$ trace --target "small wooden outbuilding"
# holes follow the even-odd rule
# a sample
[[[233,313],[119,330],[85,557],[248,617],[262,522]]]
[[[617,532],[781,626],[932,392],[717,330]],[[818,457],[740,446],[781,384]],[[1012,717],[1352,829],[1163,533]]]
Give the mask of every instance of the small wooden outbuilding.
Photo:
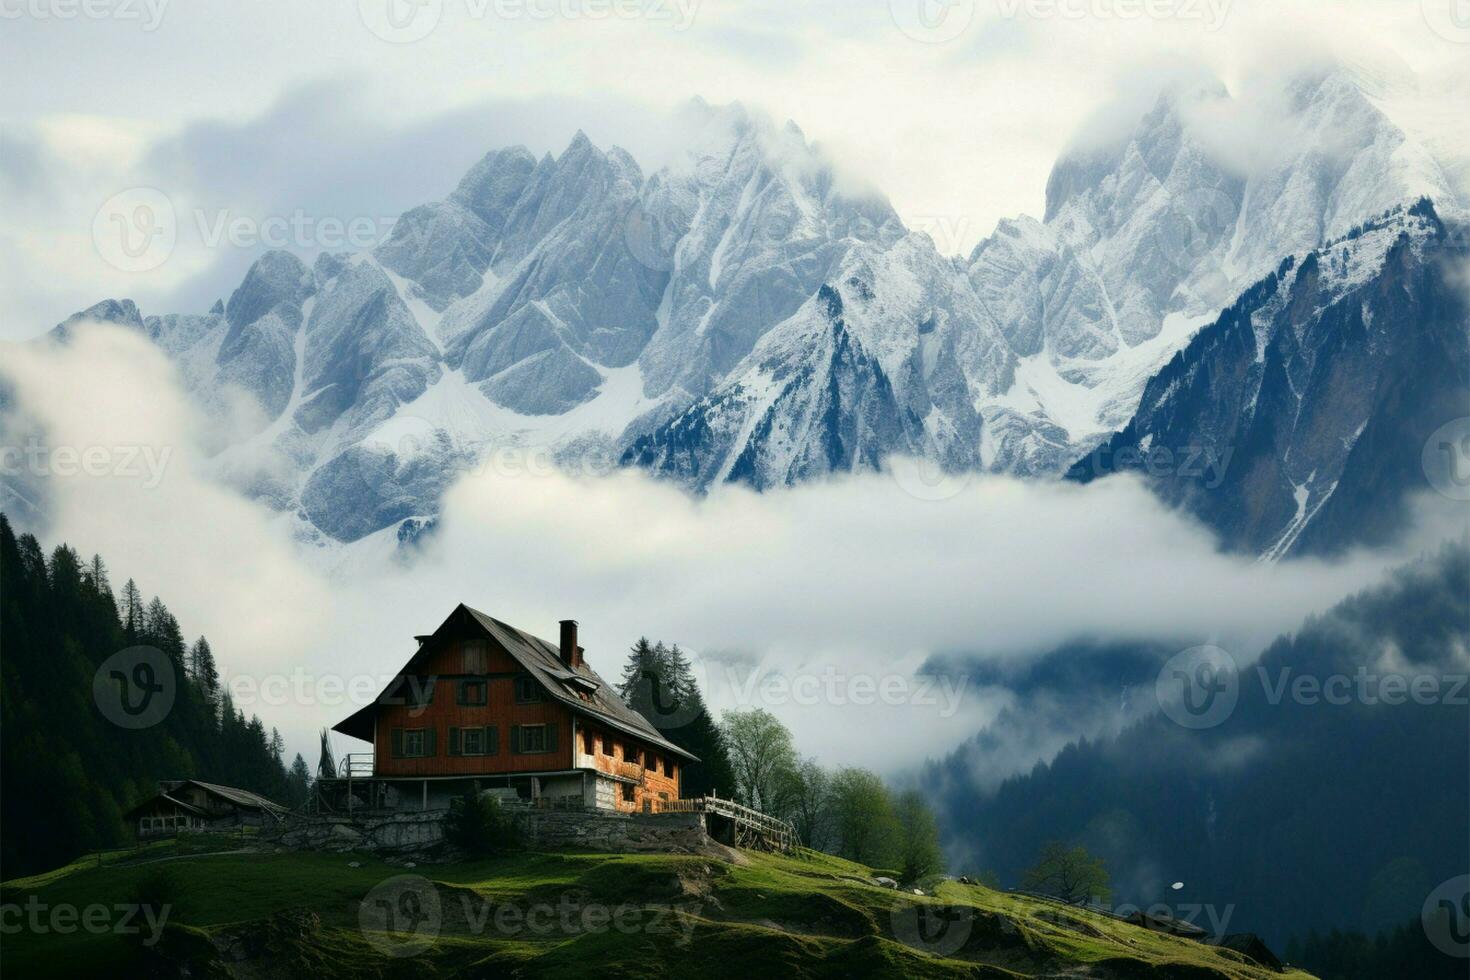
[[[265,826],[278,822],[287,811],[284,807],[250,791],[191,779],[160,782],[158,793],[128,811],[123,818],[133,825],[139,839],[171,835],[183,831],[228,830],[249,826]]]

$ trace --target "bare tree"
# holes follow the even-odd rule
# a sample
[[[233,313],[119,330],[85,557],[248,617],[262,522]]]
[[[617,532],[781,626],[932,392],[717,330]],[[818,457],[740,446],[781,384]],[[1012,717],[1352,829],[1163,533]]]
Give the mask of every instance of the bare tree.
[[[1044,846],[1036,864],[1024,873],[1022,883],[1025,888],[1055,896],[1069,903],[1079,904],[1091,898],[1104,901],[1110,896],[1109,875],[1101,859],[1093,857],[1081,845],[1070,848],[1059,842],[1050,842]]]

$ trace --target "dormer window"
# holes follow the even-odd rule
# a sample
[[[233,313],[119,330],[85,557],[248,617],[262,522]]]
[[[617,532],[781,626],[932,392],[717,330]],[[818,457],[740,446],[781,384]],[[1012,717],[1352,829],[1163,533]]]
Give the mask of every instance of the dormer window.
[[[515,678],[515,699],[517,703],[522,704],[537,703],[543,700],[542,691],[539,684],[529,675],[520,675]]]

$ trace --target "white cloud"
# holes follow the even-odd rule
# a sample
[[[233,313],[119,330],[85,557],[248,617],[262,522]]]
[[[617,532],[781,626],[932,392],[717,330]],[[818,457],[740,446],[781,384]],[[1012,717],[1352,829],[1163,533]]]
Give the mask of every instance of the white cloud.
[[[0,369],[53,447],[147,447],[169,461],[157,483],[123,473],[47,477],[55,508],[42,538],[102,553],[117,574],[163,596],[190,634],[205,632],[227,671],[255,679],[277,676],[277,697],[244,704],[287,735],[292,748],[314,756],[312,732],[349,714],[344,689],[364,699],[413,652],[412,635],[430,631],[461,601],[541,635],[554,637],[557,619],[577,617],[593,665],[615,679],[626,649],[640,634],[677,642],[701,656],[715,707],[741,706],[738,685],[754,664],[799,685],[743,703],[767,706],[793,728],[802,749],[830,763],[865,763],[892,771],[944,753],[1013,702],[1002,690],[932,686],[917,674],[930,655],[950,653],[1002,660],[1039,655],[1076,636],[1229,645],[1246,657],[1262,642],[1373,580],[1401,555],[1363,554],[1331,565],[1305,561],[1273,566],[1218,554],[1210,535],[1125,478],[1084,486],[985,478],[943,501],[917,499],[888,473],[833,480],[761,495],[731,487],[700,500],[634,471],[598,478],[470,474],[450,489],[437,533],[408,561],[386,558],[383,535],[360,542],[328,572],[291,541],[289,517],[270,513],[214,483],[199,449],[205,425],[190,408],[167,361],[141,338],[111,326],[84,331],[70,348],[7,348]]]

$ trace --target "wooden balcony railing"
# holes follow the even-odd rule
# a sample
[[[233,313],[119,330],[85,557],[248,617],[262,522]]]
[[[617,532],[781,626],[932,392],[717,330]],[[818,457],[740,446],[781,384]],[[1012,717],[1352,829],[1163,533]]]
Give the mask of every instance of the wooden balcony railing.
[[[730,800],[716,797],[653,801],[653,813],[697,813],[714,814],[731,820],[735,828],[736,846],[754,846],[783,851],[787,851],[801,844],[793,824]]]

